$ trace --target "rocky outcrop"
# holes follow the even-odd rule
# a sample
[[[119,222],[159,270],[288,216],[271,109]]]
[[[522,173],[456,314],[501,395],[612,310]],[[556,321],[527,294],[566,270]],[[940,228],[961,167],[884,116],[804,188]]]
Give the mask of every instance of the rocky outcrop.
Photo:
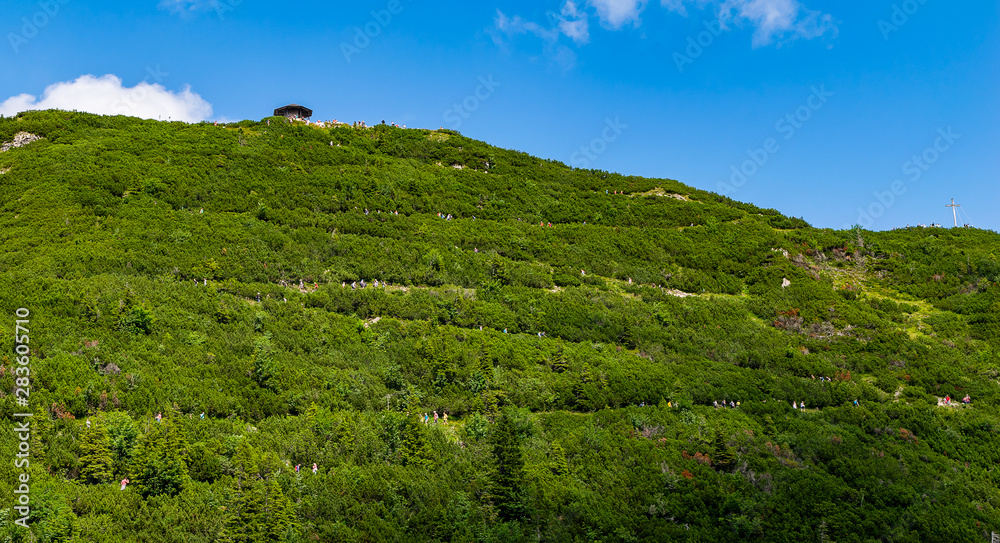
[[[6,142],[0,145],[0,153],[5,152],[11,149],[25,146],[35,141],[42,139],[41,137],[27,132],[19,132],[14,136],[14,140],[11,142]]]

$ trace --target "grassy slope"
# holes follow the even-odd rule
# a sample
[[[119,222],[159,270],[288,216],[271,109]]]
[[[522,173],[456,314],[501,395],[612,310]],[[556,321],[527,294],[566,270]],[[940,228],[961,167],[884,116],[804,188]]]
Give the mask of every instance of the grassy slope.
[[[295,522],[286,539],[394,540],[404,533],[418,540],[499,540],[714,541],[887,541],[972,540],[999,525],[997,394],[1000,294],[997,234],[974,230],[916,229],[883,233],[830,231],[670,181],[578,170],[441,131],[322,129],[273,120],[216,127],[39,111],[0,121],[0,142],[23,130],[46,138],[0,155],[1,241],[0,301],[9,316],[17,306],[32,310],[32,405],[39,415],[33,466],[36,537],[117,537],[122,541],[213,541],[240,523],[238,481],[251,472],[277,483]],[[492,421],[505,406],[512,410],[525,460],[525,518],[504,523],[493,480]],[[178,488],[156,496],[143,461],[157,455],[157,426],[149,421],[159,411],[180,431],[185,470]],[[112,430],[114,479],[130,476],[135,492],[85,479],[82,420],[88,416]],[[406,416],[447,410],[453,424],[424,427]],[[0,411],[14,413],[13,376],[0,376]],[[974,397],[971,408],[938,408],[935,396]],[[13,348],[13,317],[0,325],[4,353]],[[318,476],[297,474],[285,463],[322,466]],[[351,289],[361,280],[388,282],[388,287]],[[738,410],[715,410],[712,402],[740,401]],[[728,446],[737,459],[731,468],[718,462]],[[809,410],[792,412],[790,402],[805,400]],[[1,480],[17,477],[8,462]]]

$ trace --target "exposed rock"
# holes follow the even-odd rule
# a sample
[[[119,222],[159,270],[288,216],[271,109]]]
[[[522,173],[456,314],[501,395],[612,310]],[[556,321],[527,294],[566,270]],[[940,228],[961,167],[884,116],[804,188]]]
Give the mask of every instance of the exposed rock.
[[[39,136],[25,132],[19,132],[14,137],[14,141],[0,144],[0,152],[4,152],[14,148],[17,148],[25,146],[37,140],[44,139]]]

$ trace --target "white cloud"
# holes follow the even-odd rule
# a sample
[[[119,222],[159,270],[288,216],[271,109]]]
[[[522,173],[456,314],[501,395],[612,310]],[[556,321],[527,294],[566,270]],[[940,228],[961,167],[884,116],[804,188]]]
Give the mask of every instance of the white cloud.
[[[545,55],[565,70],[573,68],[576,64],[577,56],[573,50],[560,42],[560,37],[564,35],[571,39],[577,45],[587,44],[590,38],[588,17],[587,13],[579,9],[573,0],[567,0],[560,13],[548,13],[550,26],[546,27],[534,22],[526,21],[519,16],[509,17],[498,9],[493,28],[489,31],[494,41],[498,46],[505,47],[504,35],[508,39],[518,35],[530,34],[542,40]]]
[[[119,77],[110,74],[100,77],[82,75],[74,81],[56,83],[46,88],[40,98],[29,94],[22,94],[9,98],[0,104],[0,114],[10,116],[22,111],[48,109],[74,110],[106,115],[125,115],[151,119],[169,119],[190,122],[197,122],[209,118],[212,113],[212,106],[187,86],[180,92],[167,91],[162,85],[142,82],[131,88],[124,87]]]
[[[630,21],[637,27],[640,23],[640,15],[646,6],[647,0],[588,0],[588,2],[597,12],[603,25],[609,28],[617,30]]]
[[[798,38],[813,39],[830,33],[834,37],[839,33],[832,15],[808,9],[798,0],[660,0],[660,5],[665,9],[685,17],[689,16],[689,8],[704,9],[709,6],[717,6],[717,18],[723,26],[730,24],[753,27],[752,45],[756,48],[773,44],[781,44]],[[489,31],[497,45],[505,46],[502,34],[509,38],[519,34],[530,34],[545,41],[547,54],[557,58],[564,67],[572,67],[565,62],[569,59],[575,62],[575,53],[559,42],[565,36],[578,46],[590,43],[589,10],[596,15],[604,28],[616,31],[631,23],[633,27],[641,27],[641,16],[647,6],[648,0],[586,0],[586,6],[577,6],[578,0],[566,0],[559,13],[548,12],[549,26],[523,20],[520,16],[509,17],[498,10],[494,28]],[[164,2],[187,3],[197,2],[202,0],[163,0]]]
[[[576,4],[571,0],[567,1],[562,10],[559,25],[561,32],[572,39],[576,44],[584,44],[589,42],[589,23],[587,14],[577,8]]]
[[[754,47],[766,46],[774,42],[776,38],[784,37],[790,39],[801,37],[808,39],[821,36],[828,32],[837,33],[836,25],[830,15],[806,9],[796,0],[725,0],[719,11],[720,20],[725,24],[731,21],[748,22],[756,28],[753,38]]]
[[[162,9],[166,9],[174,13],[183,14],[190,14],[199,11],[205,11],[216,8],[219,0],[161,0],[159,7]]]

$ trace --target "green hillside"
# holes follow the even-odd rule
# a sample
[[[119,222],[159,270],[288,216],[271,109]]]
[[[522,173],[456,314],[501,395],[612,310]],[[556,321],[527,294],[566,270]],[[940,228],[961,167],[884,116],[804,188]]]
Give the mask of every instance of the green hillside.
[[[670,181],[583,170],[491,146],[447,130],[321,128],[276,118],[213,127],[45,110],[0,120],[0,144],[26,132],[43,138],[0,153],[0,322],[2,439],[0,541],[196,542],[321,541],[881,542],[984,541],[1000,525],[1000,234],[974,229],[913,228],[888,232],[822,230],[797,219]],[[30,531],[15,524],[21,474],[30,475]],[[30,420],[30,468],[15,465],[23,420]],[[18,405],[18,388],[30,388],[28,407]]]

